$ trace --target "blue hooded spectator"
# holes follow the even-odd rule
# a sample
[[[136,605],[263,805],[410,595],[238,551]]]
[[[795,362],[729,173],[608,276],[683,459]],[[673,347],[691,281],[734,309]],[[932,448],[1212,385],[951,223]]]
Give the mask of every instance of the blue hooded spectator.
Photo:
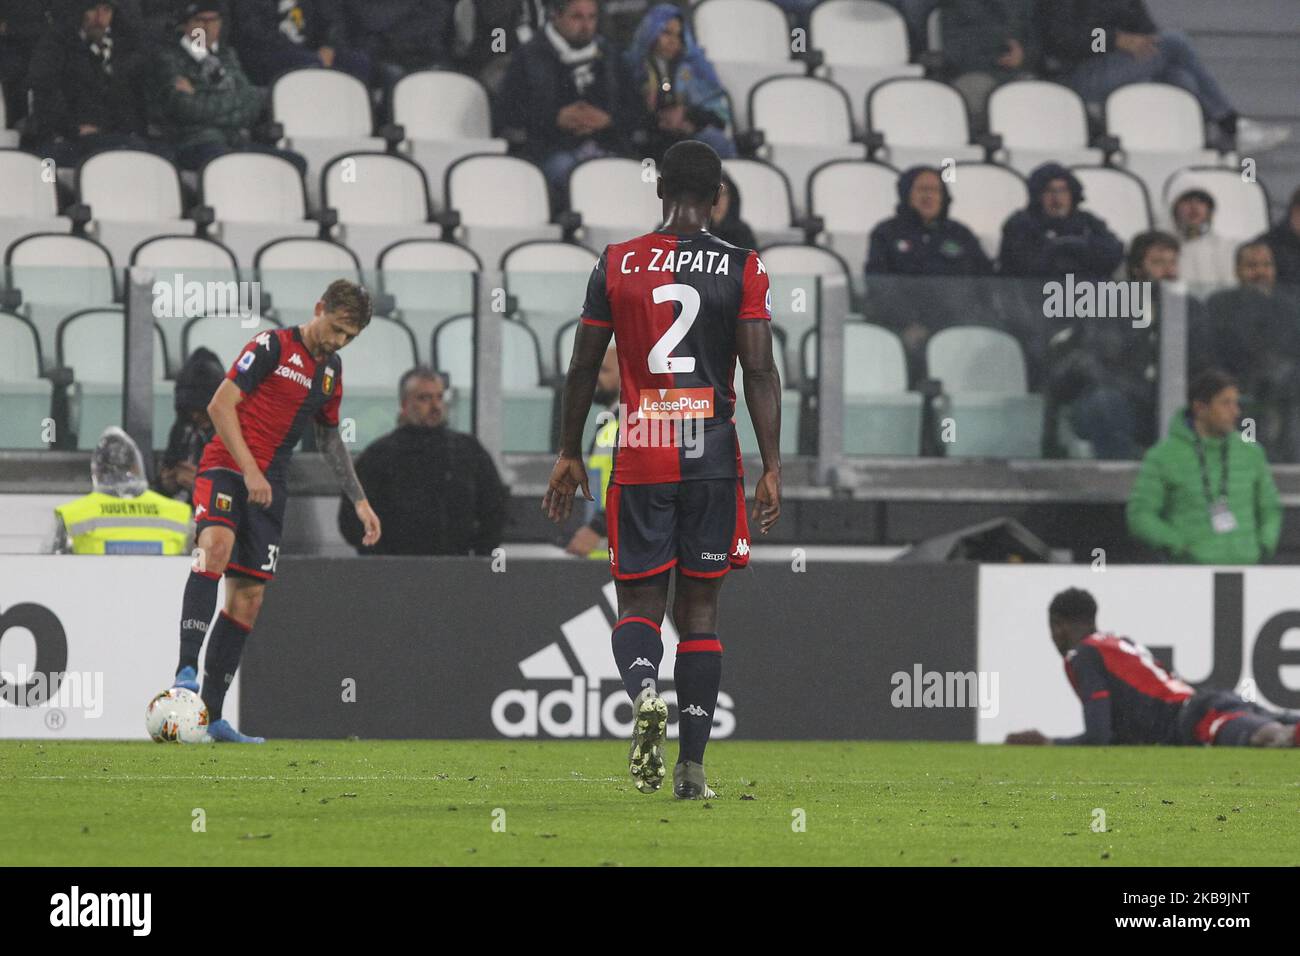
[[[685,139],[695,139],[707,143],[724,158],[736,156],[735,146],[725,131],[732,117],[727,96],[715,70],[698,44],[681,10],[671,3],[660,3],[651,8],[641,20],[625,57],[636,86],[644,98],[649,117],[649,144],[651,155],[658,160],[671,145]]]
[[[1071,273],[1078,279],[1104,280],[1112,276],[1123,258],[1123,244],[1100,218],[1079,209],[1084,197],[1081,183],[1066,167],[1055,163],[1046,163],[1033,170],[1028,181],[1030,199],[1027,207],[1009,217],[1003,227],[999,261],[1003,275],[1030,277],[1056,277]]]

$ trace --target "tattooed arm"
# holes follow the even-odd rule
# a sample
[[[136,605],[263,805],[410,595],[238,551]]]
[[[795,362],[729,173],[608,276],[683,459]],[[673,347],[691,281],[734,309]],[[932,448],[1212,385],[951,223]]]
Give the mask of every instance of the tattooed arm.
[[[351,456],[336,428],[316,422],[315,427],[317,446],[335,474],[342,490],[355,507],[357,515],[365,530],[361,543],[366,546],[372,546],[379,540],[381,533],[380,521],[366,498],[364,490],[356,474]]]

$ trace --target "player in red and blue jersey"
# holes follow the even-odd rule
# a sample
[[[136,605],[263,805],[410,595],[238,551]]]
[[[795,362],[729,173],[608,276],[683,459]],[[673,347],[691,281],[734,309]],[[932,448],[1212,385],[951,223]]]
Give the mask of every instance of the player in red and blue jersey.
[[[718,596],[725,573],[747,565],[750,547],[740,450],[734,423],[736,359],[743,367],[747,405],[755,428],[764,470],[756,485],[754,518],[765,535],[780,514],[780,378],[773,359],[769,278],[756,252],[730,245],[706,231],[721,188],[721,160],[707,144],[684,140],[665,153],[657,188],[665,219],[657,231],[606,247],[592,273],[565,387],[561,447],[542,506],[555,521],[567,519],[578,487],[592,500],[579,446],[601,363],[612,336],[617,342],[621,388],[620,428],[605,505],[611,563],[618,596],[618,620],[613,631],[613,653],[633,705],[634,731],[628,767],[639,791],[657,791],[665,774],[661,750],[669,712],[655,685],[663,652],[660,635],[671,573],[676,572],[673,620],[679,633],[674,678],[679,714],[680,750],[674,773],[674,794],[682,799],[711,797],[702,765],[720,685],[722,648],[717,629]]]
[[[1248,746],[1300,746],[1300,714],[1270,710],[1229,691],[1194,688],[1160,665],[1147,648],[1124,637],[1097,631],[1095,598],[1085,590],[1071,588],[1056,595],[1049,608],[1049,625],[1054,644],[1064,658],[1067,677],[1083,705],[1085,733],[1074,737],[1050,739],[1035,730],[1009,734],[1007,744],[1099,745],[1118,744]]]
[[[198,691],[197,668],[200,650],[207,634],[202,693],[210,717],[209,733],[216,741],[258,743],[264,739],[239,734],[222,715],[223,702],[259,612],[266,586],[275,575],[287,498],[287,464],[308,423],[314,426],[318,448],[333,469],[365,529],[364,544],[371,545],[380,537],[380,522],[367,501],[338,428],[343,382],[339,351],[366,328],[371,318],[371,299],[365,288],[341,278],[330,285],[316,306],[314,317],[305,325],[260,333],[244,347],[208,406],[217,436],[206,446],[195,480],[193,499],[198,555],[184,592],[176,685]],[[226,605],[208,634],[217,599],[217,586],[223,572],[226,577]]]

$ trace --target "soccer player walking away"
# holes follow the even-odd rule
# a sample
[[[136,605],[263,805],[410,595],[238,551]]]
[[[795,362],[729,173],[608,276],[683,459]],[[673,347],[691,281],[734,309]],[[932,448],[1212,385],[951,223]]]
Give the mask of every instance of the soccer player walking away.
[[[1067,676],[1083,706],[1085,732],[1075,737],[1051,739],[1035,729],[1009,734],[1005,743],[1073,745],[1140,744],[1284,747],[1300,746],[1300,713],[1274,711],[1249,701],[1232,692],[1207,688],[1196,690],[1157,663],[1149,649],[1124,637],[1098,631],[1096,624],[1097,603],[1089,591],[1072,588],[1056,594],[1049,608],[1049,627],[1054,645],[1064,659]]]
[[[262,604],[265,588],[275,575],[287,499],[286,474],[291,455],[309,421],[314,424],[317,444],[354,506],[369,545],[380,539],[380,522],[368,502],[338,429],[342,382],[341,361],[337,353],[368,326],[372,310],[369,293],[363,286],[341,279],[330,284],[306,325],[260,333],[244,347],[207,407],[217,435],[206,447],[194,483],[193,503],[199,553],[184,591],[176,685],[197,691],[197,660],[216,606],[218,579],[226,574],[226,604],[208,635],[201,692],[210,717],[209,735],[219,742],[262,743],[264,738],[242,735],[222,715],[223,702]]]
[[[606,509],[610,557],[618,598],[618,618],[612,637],[613,654],[633,705],[634,727],[628,767],[639,792],[658,791],[666,772],[662,753],[669,711],[656,686],[663,650],[660,635],[672,570],[676,569],[673,621],[679,634],[674,677],[679,713],[680,749],[673,777],[676,798],[710,798],[703,763],[719,691],[722,651],[718,630],[718,597],[725,573],[747,565],[750,547],[740,449],[735,429],[733,376],[737,356],[744,370],[745,397],[756,433],[764,469],[755,489],[754,521],[765,535],[780,515],[780,379],[772,356],[768,275],[756,252],[721,241],[706,230],[721,192],[721,161],[708,145],[685,140],[666,151],[657,185],[665,221],[659,230],[607,247],[592,272],[564,391],[561,446],[541,507],[557,523],[568,518],[578,488],[592,501],[579,442],[611,335],[616,339],[621,382],[620,427]]]

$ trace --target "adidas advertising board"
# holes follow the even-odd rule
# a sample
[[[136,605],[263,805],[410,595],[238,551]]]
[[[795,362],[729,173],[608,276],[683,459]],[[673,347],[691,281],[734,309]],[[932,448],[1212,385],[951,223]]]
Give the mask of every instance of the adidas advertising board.
[[[241,665],[241,718],[257,733],[283,738],[626,739],[632,710],[612,660],[615,590],[603,561],[508,559],[504,573],[492,572],[492,559],[392,557],[325,559],[283,557]],[[897,708],[891,678],[901,671],[971,672],[975,668],[975,567],[811,562],[802,573],[773,561],[728,574],[721,598],[722,686],[712,734],[717,739],[816,739],[971,740],[975,733],[975,706]],[[677,636],[666,620],[660,680],[675,729],[672,675]]]

